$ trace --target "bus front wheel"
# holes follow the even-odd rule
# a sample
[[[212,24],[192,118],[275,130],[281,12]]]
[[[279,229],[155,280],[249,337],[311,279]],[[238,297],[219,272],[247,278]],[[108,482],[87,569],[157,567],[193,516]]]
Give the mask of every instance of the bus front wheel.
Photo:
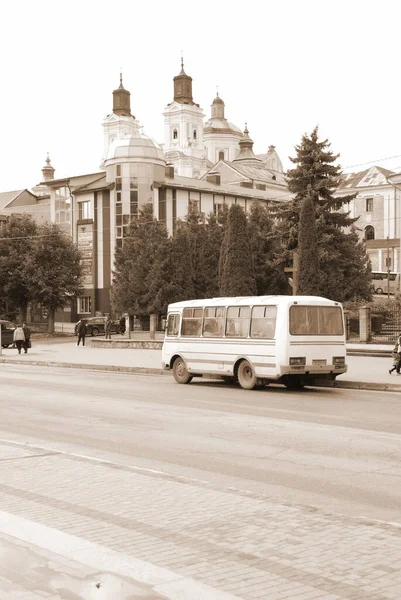
[[[255,374],[254,370],[251,364],[247,361],[243,360],[240,364],[238,368],[238,379],[240,386],[244,389],[250,390],[254,389],[257,383],[257,378]]]
[[[188,372],[185,362],[180,356],[174,361],[173,368],[173,375],[176,381],[181,384],[186,384],[190,383],[193,378]]]

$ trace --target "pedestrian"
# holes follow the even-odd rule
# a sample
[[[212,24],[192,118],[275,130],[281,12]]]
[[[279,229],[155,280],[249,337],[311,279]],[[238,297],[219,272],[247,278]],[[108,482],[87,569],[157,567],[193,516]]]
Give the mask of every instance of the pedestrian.
[[[401,333],[398,337],[396,342],[392,353],[393,359],[393,366],[389,371],[390,375],[395,369],[397,374],[400,374],[401,364]]]
[[[14,330],[13,339],[18,350],[18,353],[21,354],[21,350],[24,345],[25,341],[25,336],[23,328],[21,325],[17,325],[16,329]]]
[[[109,315],[108,317],[107,315],[105,325],[105,329],[106,339],[111,339],[111,326],[112,322]]]
[[[31,339],[31,333],[30,329],[26,323],[23,323],[23,328],[25,337],[25,341],[23,345],[24,349],[24,353],[27,353],[29,348],[31,347],[30,337]]]
[[[119,333],[122,335],[124,335],[126,330],[126,321],[124,316],[122,316],[119,322]]]
[[[87,330],[86,323],[85,319],[83,319],[79,322],[77,330],[78,336],[77,346],[79,346],[81,339],[82,341],[82,346],[85,346],[85,338]]]

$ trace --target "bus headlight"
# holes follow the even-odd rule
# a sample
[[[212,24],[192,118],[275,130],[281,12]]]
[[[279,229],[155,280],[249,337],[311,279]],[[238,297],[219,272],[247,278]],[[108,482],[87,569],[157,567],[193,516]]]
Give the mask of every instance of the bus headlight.
[[[289,362],[290,366],[295,365],[306,365],[306,358],[304,357],[290,357]]]
[[[337,366],[345,366],[345,357],[333,357],[333,364]]]

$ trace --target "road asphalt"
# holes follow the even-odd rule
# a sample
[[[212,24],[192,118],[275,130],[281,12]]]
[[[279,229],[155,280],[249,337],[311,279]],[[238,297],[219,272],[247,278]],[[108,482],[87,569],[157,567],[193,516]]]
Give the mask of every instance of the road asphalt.
[[[11,363],[23,363],[34,365],[94,369],[105,371],[127,372],[171,376],[168,372],[162,370],[161,359],[161,350],[155,349],[134,349],[107,347],[91,347],[91,338],[87,339],[86,347],[76,345],[76,338],[70,338],[34,339],[32,346],[28,353],[19,355],[16,349],[10,348],[2,349],[0,356],[0,362]],[[338,377],[330,386],[357,389],[388,391],[401,391],[401,376],[393,372],[390,376],[389,371],[392,365],[391,355],[392,345],[353,344],[347,344],[347,355],[348,372]]]

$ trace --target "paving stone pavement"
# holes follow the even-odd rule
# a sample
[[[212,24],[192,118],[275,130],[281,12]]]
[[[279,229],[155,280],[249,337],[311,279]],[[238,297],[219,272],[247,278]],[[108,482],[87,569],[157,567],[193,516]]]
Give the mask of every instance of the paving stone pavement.
[[[45,525],[169,570],[183,577],[188,577],[244,600],[260,599],[267,600],[395,600],[401,598],[401,526],[323,512],[315,507],[279,504],[267,496],[199,481],[78,456],[0,444],[0,506],[1,510]]]

